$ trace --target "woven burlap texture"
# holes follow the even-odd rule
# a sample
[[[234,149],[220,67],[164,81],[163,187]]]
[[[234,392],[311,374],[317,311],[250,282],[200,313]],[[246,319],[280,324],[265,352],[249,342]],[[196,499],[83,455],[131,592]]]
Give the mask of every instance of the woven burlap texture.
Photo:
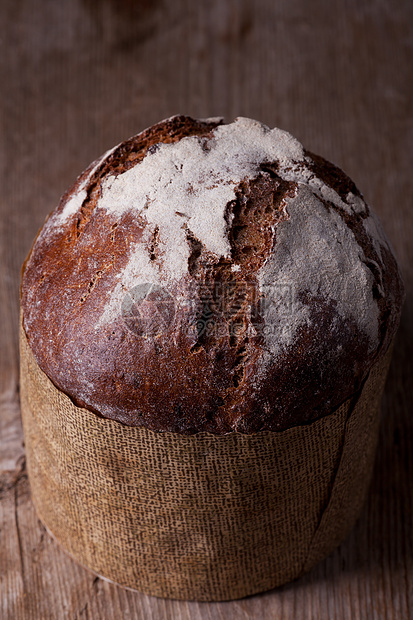
[[[119,584],[153,595],[181,599],[224,600],[237,598],[273,588],[300,575],[331,552],[345,537],[359,513],[371,474],[377,440],[380,415],[380,400],[391,355],[390,351],[373,367],[359,396],[349,400],[330,415],[310,424],[278,432],[262,432],[252,435],[236,433],[220,436],[203,433],[192,436],[155,432],[142,428],[129,427],[76,407],[67,395],[58,390],[38,366],[21,326],[21,402],[29,478],[34,502],[40,519],[69,554],[96,573]]]

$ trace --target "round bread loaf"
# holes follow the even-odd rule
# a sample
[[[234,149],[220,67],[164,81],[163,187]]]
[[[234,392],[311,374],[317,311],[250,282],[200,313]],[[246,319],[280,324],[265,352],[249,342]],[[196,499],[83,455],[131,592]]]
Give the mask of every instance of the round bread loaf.
[[[41,228],[23,269],[22,292],[23,324],[30,346],[41,369],[77,405],[129,425],[184,434],[277,431],[312,421],[328,414],[359,390],[376,359],[387,350],[398,326],[404,290],[396,261],[376,215],[370,210],[352,181],[336,166],[307,151],[288,133],[242,117],[227,125],[220,119],[195,120],[182,115],[161,122],[110,150],[82,174]]]

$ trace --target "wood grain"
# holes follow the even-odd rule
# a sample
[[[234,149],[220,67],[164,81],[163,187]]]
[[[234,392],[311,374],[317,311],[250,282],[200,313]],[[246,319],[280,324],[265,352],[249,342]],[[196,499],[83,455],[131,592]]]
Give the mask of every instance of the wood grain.
[[[4,0],[0,4],[0,173],[1,177],[0,210],[0,343],[0,619],[93,619],[144,618],[149,620],[288,619],[407,619],[413,617],[413,415],[412,353],[413,349],[412,163],[413,145],[413,4],[408,0],[394,4],[382,1],[272,0],[173,0],[37,0]],[[96,578],[65,555],[39,523],[32,504],[24,464],[24,452],[18,401],[18,297],[20,266],[39,227],[62,193],[88,163],[117,142],[176,112],[199,116],[224,115],[228,120],[240,114],[292,131],[309,149],[335,162],[352,177],[381,218],[402,267],[407,297],[384,399],[381,435],[372,485],[363,513],[349,537],[333,554],[303,578],[282,588],[238,601],[211,604],[157,599],[125,590]]]

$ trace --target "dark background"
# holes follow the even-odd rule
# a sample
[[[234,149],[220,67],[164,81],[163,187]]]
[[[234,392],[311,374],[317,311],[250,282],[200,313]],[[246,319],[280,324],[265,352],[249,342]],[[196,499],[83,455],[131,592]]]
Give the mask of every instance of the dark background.
[[[413,3],[409,0],[311,0],[89,0],[1,0],[0,5],[0,301],[0,618],[79,618],[217,619],[278,618],[406,619],[413,616],[413,511],[412,322],[413,72]],[[383,404],[383,423],[373,480],[365,508],[352,533],[336,552],[299,581],[274,591],[231,603],[202,604],[160,600],[124,590],[97,579],[64,555],[43,529],[35,515],[25,471],[18,396],[18,295],[20,268],[37,231],[62,194],[87,164],[113,145],[161,119],[179,113],[200,117],[222,115],[229,121],[242,114],[288,130],[308,147],[345,169],[380,216],[400,262],[406,286],[407,297]]]

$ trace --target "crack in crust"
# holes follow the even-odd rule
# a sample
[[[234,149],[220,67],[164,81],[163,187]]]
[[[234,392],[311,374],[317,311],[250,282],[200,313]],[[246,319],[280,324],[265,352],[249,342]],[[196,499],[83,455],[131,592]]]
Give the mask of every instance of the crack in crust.
[[[291,197],[295,194],[296,184],[282,180],[276,173],[277,164],[266,164],[255,180],[241,182],[236,192],[236,198],[227,205],[226,218],[231,249],[231,257],[213,261],[201,242],[186,228],[187,239],[191,249],[188,264],[189,273],[198,283],[197,341],[191,348],[191,353],[196,353],[202,348],[208,350],[220,349],[227,344],[233,351],[232,388],[228,391],[222,405],[226,404],[228,397],[244,381],[247,365],[252,363],[251,344],[251,334],[254,334],[253,346],[262,345],[262,336],[256,336],[256,326],[264,321],[260,313],[260,303],[257,274],[272,253],[276,239],[276,225],[289,218],[285,208],[287,197]]]
[[[106,265],[101,269],[97,270],[91,279],[88,285],[87,290],[80,299],[80,303],[84,303],[94,289],[97,284],[99,280],[105,272],[113,266],[115,262],[115,255],[112,255],[112,259],[110,263]]]
[[[151,261],[155,261],[158,259],[159,255],[159,245],[158,247],[159,239],[159,227],[157,226],[156,225],[152,233],[151,241],[149,249],[149,256]]]

